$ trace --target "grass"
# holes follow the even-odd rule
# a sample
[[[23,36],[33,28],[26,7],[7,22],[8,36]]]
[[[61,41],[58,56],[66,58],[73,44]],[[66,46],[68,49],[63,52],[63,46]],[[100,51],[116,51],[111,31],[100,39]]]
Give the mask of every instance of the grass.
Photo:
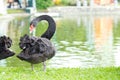
[[[7,10],[8,14],[17,13],[25,13],[25,10],[23,9],[9,9]]]
[[[31,71],[31,69],[30,68],[22,67],[0,67],[0,80],[120,80],[120,67],[116,68],[117,67],[101,68],[88,68],[86,69],[82,68],[84,69],[76,68],[68,68],[52,69],[47,69],[47,71],[46,72],[40,71],[41,70],[36,68],[34,69],[38,71]]]

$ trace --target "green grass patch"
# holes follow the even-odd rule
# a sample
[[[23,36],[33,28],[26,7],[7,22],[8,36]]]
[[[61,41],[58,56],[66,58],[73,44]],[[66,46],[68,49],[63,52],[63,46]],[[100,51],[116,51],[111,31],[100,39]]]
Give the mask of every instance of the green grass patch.
[[[86,69],[82,68],[84,69],[76,68],[67,68],[53,69],[55,68],[51,69],[47,69],[47,71],[45,72],[41,71],[40,68],[35,68],[36,71],[31,71],[31,69],[26,67],[0,67],[0,80],[120,80],[120,68],[118,67],[119,68],[114,67],[106,68],[86,68],[88,69],[84,68]]]
[[[25,13],[25,10],[23,9],[9,9],[7,10],[8,14],[17,13]]]

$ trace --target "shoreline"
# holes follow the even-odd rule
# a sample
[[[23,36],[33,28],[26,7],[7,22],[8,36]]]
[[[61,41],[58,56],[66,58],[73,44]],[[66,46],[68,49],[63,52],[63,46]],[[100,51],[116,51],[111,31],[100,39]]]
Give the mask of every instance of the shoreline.
[[[78,7],[76,6],[58,6],[54,7],[50,7],[46,10],[48,10],[48,12],[44,12],[40,11],[42,12],[37,12],[33,14],[27,13],[28,12],[20,13],[15,13],[2,15],[1,14],[0,19],[7,18],[13,18],[19,16],[28,16],[33,15],[34,16],[45,15],[49,15],[54,17],[65,16],[73,16],[86,15],[84,16],[89,15],[100,15],[104,16],[111,15],[115,15],[119,16],[120,14],[120,7],[118,6],[119,7],[111,6],[95,6],[97,7],[83,6]]]

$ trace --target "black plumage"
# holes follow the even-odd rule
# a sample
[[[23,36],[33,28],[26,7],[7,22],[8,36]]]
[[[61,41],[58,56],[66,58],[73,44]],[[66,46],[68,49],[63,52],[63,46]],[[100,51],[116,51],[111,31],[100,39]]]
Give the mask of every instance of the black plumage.
[[[55,22],[52,17],[51,17],[47,15],[43,15],[41,16],[40,16],[32,20],[30,24],[30,27],[35,28],[37,26],[38,22],[40,22],[42,20],[47,20],[49,25],[48,28],[45,33],[41,34],[43,35],[39,37],[31,36],[30,36],[26,34],[22,37],[21,36],[19,45],[22,50],[23,51],[19,52],[21,53],[16,56],[20,59],[28,62],[31,63],[32,67],[33,70],[33,64],[37,64],[43,62],[44,67],[44,71],[46,68],[45,61],[52,58],[55,54],[55,48],[53,44],[52,44],[50,40],[54,34],[56,29],[56,25]]]
[[[12,40],[8,37],[4,36],[1,36],[0,39],[0,60],[3,59],[5,59],[14,55],[15,53],[8,48],[10,48],[12,44]]]

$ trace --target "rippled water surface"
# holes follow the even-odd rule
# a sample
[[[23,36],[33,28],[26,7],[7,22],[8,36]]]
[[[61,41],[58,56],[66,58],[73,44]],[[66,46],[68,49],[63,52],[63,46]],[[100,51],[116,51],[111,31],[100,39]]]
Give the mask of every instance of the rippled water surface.
[[[92,16],[94,15],[79,15],[81,16],[68,17],[64,17],[54,18],[56,22],[57,28],[56,32],[54,36],[51,41],[55,44],[56,48],[56,53],[55,57],[48,61],[47,62],[47,66],[49,67],[53,67],[57,68],[62,67],[98,67],[103,66],[101,67],[108,66],[120,66],[120,17],[116,15],[115,16],[111,15],[104,16],[102,15]],[[22,35],[27,34],[29,34],[29,24],[31,19],[32,18],[28,16],[26,17],[17,17],[14,19],[0,19],[0,25],[1,23],[0,30],[0,35],[6,35],[11,37],[13,41],[13,45],[12,45],[11,49],[16,52],[16,55],[21,51],[18,45],[19,43],[19,39]],[[22,61],[21,61],[14,56],[5,60],[1,60],[0,62],[0,66],[30,66],[29,63]],[[39,23],[35,33],[36,36],[40,36],[46,29],[48,24],[46,22],[42,21],[43,22]]]

